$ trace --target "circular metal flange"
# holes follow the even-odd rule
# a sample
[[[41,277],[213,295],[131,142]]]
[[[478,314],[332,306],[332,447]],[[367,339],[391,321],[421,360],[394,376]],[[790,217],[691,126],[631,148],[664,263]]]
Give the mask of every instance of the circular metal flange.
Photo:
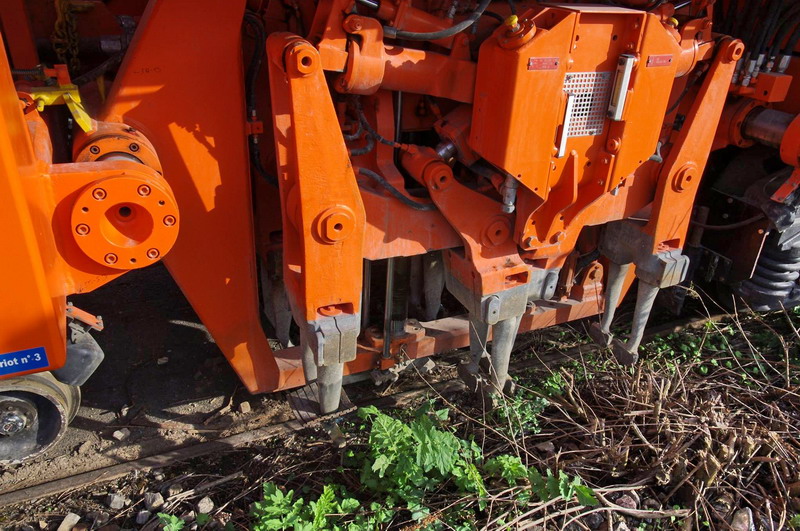
[[[85,138],[78,138],[84,141],[74,154],[74,162],[97,162],[109,160],[126,160],[143,164],[162,174],[162,168],[154,147],[150,142],[140,131],[123,123],[109,122],[98,122],[96,131]]]
[[[77,413],[80,402],[80,391],[78,387],[66,385],[58,381],[48,372],[44,372],[0,381],[0,465],[15,465],[34,458],[45,452],[63,437],[69,423]]]
[[[170,189],[159,180],[141,175],[129,175],[123,174],[96,181],[85,187],[73,204],[71,215],[72,234],[77,244],[86,255],[100,264],[116,269],[128,270],[144,267],[151,264],[169,251],[175,243],[178,233],[178,208]]]

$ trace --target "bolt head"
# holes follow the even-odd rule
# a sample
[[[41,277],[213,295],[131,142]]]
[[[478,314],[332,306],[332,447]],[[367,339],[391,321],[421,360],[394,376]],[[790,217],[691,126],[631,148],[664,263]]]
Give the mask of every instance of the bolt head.
[[[112,253],[109,253],[105,255],[104,260],[107,264],[115,264],[118,260],[118,258],[116,254]]]
[[[354,221],[348,212],[334,209],[334,210],[323,215],[320,220],[319,230],[320,234],[325,241],[330,243],[345,240],[351,233],[354,226]]]
[[[150,187],[146,185],[140,185],[137,190],[137,193],[141,196],[145,197],[149,195],[150,195],[151,191]]]
[[[76,233],[79,235],[84,236],[90,233],[90,228],[88,225],[84,224],[78,224],[75,228]]]
[[[7,436],[16,434],[25,429],[27,425],[27,421],[25,417],[21,415],[17,412],[12,410],[4,413],[0,419],[0,435],[5,435]]]
[[[175,217],[171,215],[168,215],[163,218],[163,221],[164,225],[169,226],[173,226],[175,225],[177,221]]]
[[[100,153],[100,149],[98,146],[94,145],[92,145],[89,149],[90,153],[95,155]]]
[[[489,225],[486,229],[486,237],[490,245],[497,246],[507,241],[510,236],[510,229],[508,223],[502,220],[496,220]]]
[[[130,151],[133,152],[138,152],[140,148],[138,144],[136,143],[131,143],[129,146]]]
[[[107,196],[107,192],[102,188],[97,188],[92,191],[92,197],[97,200],[104,200]]]
[[[160,253],[158,249],[152,248],[148,250],[146,254],[148,258],[153,259],[155,259],[159,257]]]

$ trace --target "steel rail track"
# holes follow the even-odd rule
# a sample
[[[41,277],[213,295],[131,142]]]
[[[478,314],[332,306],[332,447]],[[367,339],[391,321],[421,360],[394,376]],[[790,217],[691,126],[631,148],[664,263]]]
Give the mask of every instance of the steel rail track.
[[[100,468],[59,479],[49,481],[0,494],[0,508],[85,488],[94,484],[111,482],[133,472],[146,472],[207,455],[234,450],[256,442],[261,442],[310,427],[296,419],[257,428],[233,435],[184,447],[118,464]],[[432,392],[440,394],[452,393],[464,389],[464,383],[454,378],[357,404],[359,406],[373,405],[384,408],[397,407],[414,399]],[[510,371],[517,372],[537,366],[551,366],[568,361],[601,348],[591,343],[585,343],[560,352],[543,355],[536,358],[511,362]],[[649,338],[666,335],[720,320],[729,314],[717,314],[709,317],[696,317],[680,319],[648,328],[644,337]]]

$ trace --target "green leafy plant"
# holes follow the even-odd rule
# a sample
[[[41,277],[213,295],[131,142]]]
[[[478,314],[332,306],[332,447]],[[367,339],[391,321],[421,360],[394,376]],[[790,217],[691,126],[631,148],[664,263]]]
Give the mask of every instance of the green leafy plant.
[[[158,513],[157,515],[160,523],[163,527],[164,531],[179,531],[183,529],[185,525],[185,521],[177,516],[164,513]]]
[[[361,509],[362,503],[358,500],[349,496],[342,486],[326,485],[318,498],[307,503],[302,497],[296,497],[293,490],[285,492],[272,482],[263,484],[263,493],[261,501],[256,502],[251,506],[252,527],[253,531],[276,531],[290,529],[295,531],[342,530],[354,531],[372,529],[378,525],[391,519],[391,514],[378,504],[371,504],[372,515],[354,515]],[[345,524],[345,517],[353,521]]]
[[[251,509],[251,515],[254,520],[252,527],[254,531],[269,531],[280,530],[295,527],[305,521],[307,516],[304,511],[308,511],[302,498],[295,499],[293,490],[284,493],[278,486],[270,482],[263,484],[263,496],[261,501],[254,503]]]
[[[545,476],[525,466],[517,455],[499,454],[484,462],[482,449],[473,441],[457,437],[448,425],[449,409],[435,409],[432,402],[428,402],[416,411],[403,414],[403,420],[383,412],[373,406],[360,409],[359,414],[364,423],[358,428],[369,430],[363,450],[345,452],[343,467],[360,469],[361,493],[368,501],[354,499],[342,486],[327,484],[316,499],[307,501],[293,490],[285,491],[273,483],[264,483],[262,499],[252,504],[251,513],[253,531],[274,531],[283,530],[306,531],[316,530],[357,531],[378,530],[395,518],[399,506],[410,513],[410,517],[426,530],[451,529],[470,531],[477,528],[475,506],[481,510],[486,508],[488,493],[483,477],[492,478],[518,490],[516,501],[526,503],[534,496],[545,502],[562,496],[566,501],[575,498],[583,505],[597,505],[591,489],[581,483],[578,477],[571,478],[561,471],[556,476],[549,469]],[[432,515],[428,498],[434,491],[438,494],[449,493],[471,501],[457,503]]]
[[[497,429],[510,438],[515,438],[524,433],[539,433],[541,429],[539,422],[540,416],[549,404],[548,400],[527,389],[519,389],[513,396],[505,398],[503,403],[493,410],[492,414],[497,422]],[[559,392],[563,387],[552,381],[550,389],[553,393],[548,395],[553,397],[557,388]],[[551,381],[547,378],[545,382]]]
[[[565,472],[559,471],[557,476],[549,468],[544,477],[538,470],[531,468],[528,474],[528,478],[531,484],[532,491],[541,501],[546,502],[561,497],[566,500],[570,500],[575,496],[580,504],[588,506],[595,506],[599,504],[591,488],[582,484],[580,479],[577,475],[571,479]]]
[[[440,423],[448,418],[449,410],[435,410],[428,404],[416,412],[412,421],[407,424],[380,411],[373,406],[359,410],[359,417],[371,421],[367,452],[362,456],[361,479],[362,484],[372,490],[391,494],[404,502],[415,520],[423,519],[429,512],[422,502],[426,492],[451,480],[463,492],[485,496],[486,491],[476,464],[480,460],[481,452],[474,442],[461,440],[448,430],[442,429]]]
[[[503,454],[488,460],[484,466],[485,471],[490,475],[504,479],[510,486],[516,486],[519,480],[525,478],[528,474],[528,469],[521,461],[519,457]]]
[[[800,514],[798,514],[794,516],[789,520],[788,525],[793,529],[800,529]]]

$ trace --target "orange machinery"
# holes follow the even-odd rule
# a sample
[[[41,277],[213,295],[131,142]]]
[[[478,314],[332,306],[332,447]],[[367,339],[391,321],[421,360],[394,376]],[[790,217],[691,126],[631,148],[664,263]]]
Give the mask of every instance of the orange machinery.
[[[0,264],[0,293],[6,309],[0,334],[0,462],[16,462],[40,454],[62,434],[79,401],[79,389],[104,357],[90,332],[104,328],[101,320],[67,302],[71,294],[95,290],[128,271],[163,261],[249,392],[263,393],[310,385],[318,395],[320,414],[337,411],[344,376],[369,371],[378,382],[435,353],[470,347],[460,375],[476,392],[511,392],[508,364],[516,334],[602,313],[589,333],[625,363],[635,363],[643,329],[659,292],[697,278],[716,281],[759,308],[794,303],[800,259],[793,244],[800,128],[794,50],[800,37],[800,9],[790,2],[622,0],[606,4],[430,0],[5,0],[0,6],[4,53],[0,53],[0,194],[4,257]],[[636,278],[638,285],[630,335],[614,338],[610,326],[618,303]],[[732,160],[771,156],[770,171],[731,178]],[[284,348],[271,349],[268,337],[277,338]]]

